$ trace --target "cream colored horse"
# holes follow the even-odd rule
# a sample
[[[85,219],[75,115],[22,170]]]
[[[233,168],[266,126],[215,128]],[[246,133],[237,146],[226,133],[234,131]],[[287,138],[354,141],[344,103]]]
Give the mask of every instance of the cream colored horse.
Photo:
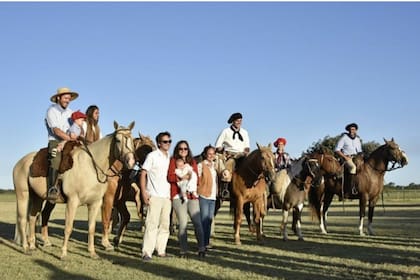
[[[63,195],[56,203],[67,203],[65,213],[65,228],[61,259],[65,258],[67,254],[68,241],[72,230],[77,208],[81,205],[88,205],[88,250],[92,258],[98,258],[94,246],[94,239],[96,218],[102,203],[103,196],[107,188],[107,171],[115,160],[121,160],[129,169],[134,167],[134,146],[131,131],[134,126],[134,121],[126,128],[120,126],[114,121],[115,132],[87,146],[83,146],[73,149],[72,154],[74,163],[72,168],[62,174],[62,191]],[[13,170],[13,178],[17,201],[17,219],[15,235],[15,242],[22,245],[26,254],[29,249],[36,249],[35,227],[36,219],[47,196],[47,182],[46,177],[31,177],[30,170],[36,151],[28,154],[18,161]],[[29,236],[25,235],[28,225],[28,214],[29,216]]]

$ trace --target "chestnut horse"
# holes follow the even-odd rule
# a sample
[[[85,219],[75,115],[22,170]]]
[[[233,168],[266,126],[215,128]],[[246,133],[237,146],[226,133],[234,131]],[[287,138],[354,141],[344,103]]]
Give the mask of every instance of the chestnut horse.
[[[141,222],[144,220],[146,214],[143,210],[139,186],[135,183],[139,181],[138,176],[147,155],[152,151],[156,149],[156,147],[152,140],[148,136],[139,135],[139,138],[134,138],[135,156],[139,170],[123,170],[116,186],[114,181],[109,184],[108,189],[104,197],[104,201],[108,201],[107,195],[114,199],[113,202],[113,207],[118,211],[118,218],[120,218],[118,230],[116,235],[113,240],[114,246],[118,246],[122,241],[124,233],[130,220],[130,214],[125,203],[128,201],[136,202],[137,214]],[[104,227],[103,231],[102,244],[106,247],[108,236],[106,233],[110,232],[110,225],[112,205],[106,202],[103,207],[103,221]]]
[[[319,185],[322,178],[319,165],[317,160],[303,156],[299,159],[292,162],[290,170],[283,169],[277,172],[276,176],[270,189],[270,195],[267,201],[267,208],[282,209],[283,213],[283,217],[280,229],[283,234],[283,239],[284,241],[288,240],[287,227],[287,223],[289,211],[293,210],[293,218],[292,229],[298,237],[298,240],[304,240],[301,230],[301,216],[307,194],[310,188],[317,188]]]
[[[241,245],[240,234],[240,227],[242,220],[244,203],[251,202],[253,207],[253,216],[256,227],[257,240],[261,241],[263,237],[262,234],[262,221],[265,215],[267,194],[266,188],[268,180],[272,180],[275,176],[274,155],[271,149],[271,143],[267,146],[261,146],[257,143],[258,148],[246,156],[241,158],[237,159],[235,169],[232,175],[232,192],[230,198],[230,211],[234,216],[234,240],[237,245]]]
[[[355,160],[357,167],[356,183],[358,190],[358,194],[349,198],[354,199],[359,199],[359,235],[364,236],[365,234],[363,229],[366,207],[368,205],[368,222],[367,229],[369,235],[374,235],[372,225],[375,205],[383,191],[384,185],[384,178],[385,172],[394,170],[403,167],[408,164],[408,159],[405,153],[400,148],[393,138],[389,140],[384,139],[385,143],[375,150],[365,159],[359,154]],[[342,188],[342,175],[338,176],[334,172],[334,168],[329,167],[320,162],[321,169],[329,170],[324,177],[324,187],[317,189],[311,189],[309,196],[309,201],[323,225],[320,224],[321,229],[326,235],[326,215],[333,196],[337,193],[341,198],[343,193]],[[391,167],[387,166],[391,163]]]
[[[107,171],[115,160],[119,160],[129,168],[133,168],[135,162],[133,140],[131,132],[135,122],[130,123],[129,128],[121,127],[114,121],[115,132],[88,146],[77,147],[72,151],[73,161],[73,167],[62,174],[62,196],[55,202],[60,203],[66,203],[64,237],[61,258],[66,258],[69,238],[72,231],[77,208],[81,205],[88,205],[88,250],[92,258],[98,258],[94,246],[94,239],[96,218],[102,203],[102,199],[107,187]],[[13,179],[17,200],[17,219],[15,237],[16,243],[21,243],[25,252],[36,248],[35,223],[47,194],[47,177],[31,177],[31,165],[37,152],[32,152],[18,161],[13,170]],[[29,216],[29,238],[26,234],[28,214]]]

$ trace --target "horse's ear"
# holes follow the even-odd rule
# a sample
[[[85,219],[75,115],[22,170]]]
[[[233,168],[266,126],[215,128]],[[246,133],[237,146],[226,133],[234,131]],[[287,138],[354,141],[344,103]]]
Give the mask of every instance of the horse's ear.
[[[270,148],[272,148],[271,144],[272,145],[271,141],[268,145],[268,148],[272,149]]]
[[[128,127],[129,130],[132,130],[135,124],[135,121],[132,121]]]
[[[392,136],[391,141],[394,142],[394,138]]]
[[[261,148],[258,142],[256,142],[256,144],[258,148],[258,149],[262,149]]]
[[[388,144],[388,142],[385,138],[385,136],[383,139],[386,144]]]
[[[117,122],[114,120],[114,128],[115,130],[118,129],[119,126]]]

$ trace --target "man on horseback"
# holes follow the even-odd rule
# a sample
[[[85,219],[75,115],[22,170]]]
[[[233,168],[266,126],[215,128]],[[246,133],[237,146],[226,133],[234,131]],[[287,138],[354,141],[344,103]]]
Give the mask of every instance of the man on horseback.
[[[348,194],[357,195],[358,191],[355,178],[356,176],[356,166],[353,161],[353,157],[362,152],[362,145],[360,137],[357,135],[358,125],[355,123],[350,123],[345,128],[349,133],[343,133],[341,137],[337,143],[335,150],[336,154],[343,160],[348,172],[348,177],[344,184],[345,189],[344,194]]]
[[[59,165],[61,160],[61,153],[57,151],[57,147],[62,140],[66,141],[71,140],[70,135],[66,133],[71,125],[70,121],[73,111],[68,107],[69,103],[77,98],[79,94],[72,91],[68,88],[58,88],[56,93],[50,99],[54,104],[50,105],[47,111],[45,121],[48,133],[48,160],[49,164],[47,184],[48,190],[47,199],[53,203],[58,197],[59,191],[56,185],[58,174]]]
[[[248,132],[243,128],[241,128],[242,122],[242,113],[233,113],[227,121],[230,126],[222,131],[218,137],[215,145],[217,152],[221,153],[224,152],[226,157],[226,167],[229,171],[231,175],[232,174],[234,167],[235,162],[234,159],[244,155],[246,155],[250,152],[250,148]]]

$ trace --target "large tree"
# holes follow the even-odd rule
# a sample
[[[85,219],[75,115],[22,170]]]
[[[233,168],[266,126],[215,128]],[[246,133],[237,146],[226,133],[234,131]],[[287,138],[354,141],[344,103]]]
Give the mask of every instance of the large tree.
[[[336,145],[342,134],[332,137],[328,135],[314,143],[307,149],[305,153],[309,154],[315,152],[323,151],[325,153],[334,154],[334,150]],[[368,141],[370,142],[362,142],[362,149],[366,157],[381,145],[377,142],[373,141]]]

